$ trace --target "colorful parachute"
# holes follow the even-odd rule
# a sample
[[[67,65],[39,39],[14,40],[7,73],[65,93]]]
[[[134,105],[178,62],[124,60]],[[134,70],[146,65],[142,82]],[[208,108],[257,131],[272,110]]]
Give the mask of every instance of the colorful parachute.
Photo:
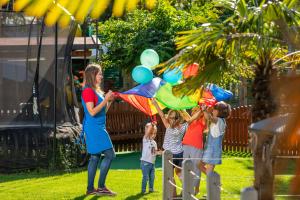
[[[150,99],[154,97],[156,93],[163,84],[166,84],[163,80],[158,77],[152,79],[152,81],[146,84],[141,84],[125,92],[119,93],[117,93],[118,96],[139,110],[150,116],[157,114],[157,111],[155,107],[152,103]],[[159,105],[162,110],[166,107],[164,106],[158,102]]]
[[[150,99],[151,98],[155,97],[161,109],[163,109],[166,107],[176,110],[189,109],[194,107],[200,104],[204,104],[208,106],[213,106],[217,101],[224,100],[228,99],[232,97],[232,93],[217,86],[213,84],[209,84],[208,88],[206,88],[202,91],[201,89],[194,91],[196,92],[192,95],[180,97],[175,96],[172,91],[172,85],[166,82],[160,78],[158,77],[152,79],[152,81],[146,84],[141,84],[125,92],[119,93],[115,93],[122,99],[146,114],[150,116],[157,114],[157,111]]]
[[[174,96],[172,90],[172,85],[169,83],[164,84],[166,85],[161,86],[161,87],[157,92],[156,96],[154,97],[158,100],[157,101],[161,103],[165,106],[171,109],[176,110],[189,109],[194,107],[197,106],[197,100],[194,100],[187,96],[179,97]]]

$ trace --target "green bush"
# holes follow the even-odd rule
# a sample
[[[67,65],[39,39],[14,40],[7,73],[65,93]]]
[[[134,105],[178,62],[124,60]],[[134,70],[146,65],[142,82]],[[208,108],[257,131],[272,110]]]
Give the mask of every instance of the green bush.
[[[122,19],[116,18],[111,18],[105,22],[99,23],[99,37],[101,41],[107,48],[107,53],[103,53],[101,57],[102,66],[106,68],[124,69],[130,72],[135,66],[140,64],[139,58],[142,51],[148,48],[156,50],[160,57],[160,63],[167,60],[176,54],[176,49],[174,40],[178,31],[190,30],[194,28],[205,19],[217,16],[217,11],[214,9],[207,10],[212,7],[210,2],[202,5],[196,4],[188,10],[175,8],[168,1],[162,0],[159,3],[157,8],[151,12],[150,10],[139,9],[127,14]]]

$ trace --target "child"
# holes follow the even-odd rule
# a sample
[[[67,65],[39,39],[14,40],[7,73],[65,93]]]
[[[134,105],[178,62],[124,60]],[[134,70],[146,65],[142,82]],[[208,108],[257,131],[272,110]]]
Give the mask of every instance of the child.
[[[200,164],[200,168],[203,172],[207,174],[214,171],[215,165],[220,164],[221,164],[222,148],[222,142],[226,127],[226,123],[225,118],[227,118],[229,115],[231,111],[230,105],[225,103],[226,102],[221,101],[221,102],[216,103],[212,110],[212,113],[208,112],[204,109],[204,116],[210,123],[208,136],[207,141],[205,147],[203,158],[203,163]]]
[[[180,178],[181,173],[181,169],[177,168],[182,166],[183,153],[182,140],[183,137],[186,131],[188,124],[189,123],[182,123],[182,118],[179,112],[175,110],[169,110],[169,111],[166,117],[158,105],[155,99],[152,99],[152,103],[156,108],[159,114],[166,129],[163,145],[164,150],[169,150],[173,155],[173,164],[179,167],[175,167],[175,171],[176,175]],[[174,193],[173,196],[176,196],[176,188],[173,193]]]
[[[200,177],[198,178],[194,177],[194,195],[197,195],[199,192],[200,181],[201,173],[198,167],[199,163],[202,158],[203,154],[203,131],[205,130],[206,126],[206,121],[201,111],[199,106],[197,106],[192,109],[191,117],[188,113],[184,112],[186,111],[181,111],[181,114],[183,117],[189,124],[188,128],[184,136],[182,141],[184,153],[183,154],[184,159],[189,158],[200,158],[198,159],[192,159],[193,164],[194,168],[194,172]]]
[[[143,145],[141,161],[141,167],[143,176],[142,183],[142,193],[145,193],[148,180],[149,180],[149,192],[153,192],[154,191],[154,187],[155,169],[155,163],[156,155],[161,154],[161,151],[158,151],[156,142],[154,140],[156,136],[157,130],[157,126],[153,123],[147,123],[145,127],[145,134],[143,138]]]

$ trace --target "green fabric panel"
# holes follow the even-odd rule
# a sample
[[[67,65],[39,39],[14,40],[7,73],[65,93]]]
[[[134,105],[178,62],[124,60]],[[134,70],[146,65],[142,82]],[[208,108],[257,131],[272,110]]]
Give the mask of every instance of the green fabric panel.
[[[185,96],[182,98],[174,96],[172,92],[172,88],[171,84],[168,83],[164,85],[160,87],[160,88],[157,92],[156,96],[155,97],[157,100],[158,101],[167,107],[171,109],[176,110],[189,109],[195,107],[197,104],[197,102],[190,100],[190,98],[186,96]]]

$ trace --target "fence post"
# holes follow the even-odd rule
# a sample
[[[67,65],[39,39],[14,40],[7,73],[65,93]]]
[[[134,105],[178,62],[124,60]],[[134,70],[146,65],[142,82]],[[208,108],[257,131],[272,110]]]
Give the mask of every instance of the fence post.
[[[255,188],[253,187],[246,187],[248,188],[244,188],[241,192],[241,200],[258,200],[258,194]]]
[[[171,152],[167,150],[165,150],[163,154],[163,161],[162,165],[163,169],[163,200],[170,200],[174,197],[172,197],[173,193],[173,186],[168,181],[173,179],[173,174],[174,172],[173,167],[169,162],[170,159],[171,161],[173,157]]]
[[[193,164],[191,160],[184,160],[183,163],[183,186],[182,199],[187,200],[193,200],[193,198],[191,196],[193,193],[194,195],[193,179],[194,181],[193,176],[190,172],[192,169],[193,171]]]
[[[207,200],[220,200],[220,175],[218,173],[214,172],[209,172],[207,175]]]

